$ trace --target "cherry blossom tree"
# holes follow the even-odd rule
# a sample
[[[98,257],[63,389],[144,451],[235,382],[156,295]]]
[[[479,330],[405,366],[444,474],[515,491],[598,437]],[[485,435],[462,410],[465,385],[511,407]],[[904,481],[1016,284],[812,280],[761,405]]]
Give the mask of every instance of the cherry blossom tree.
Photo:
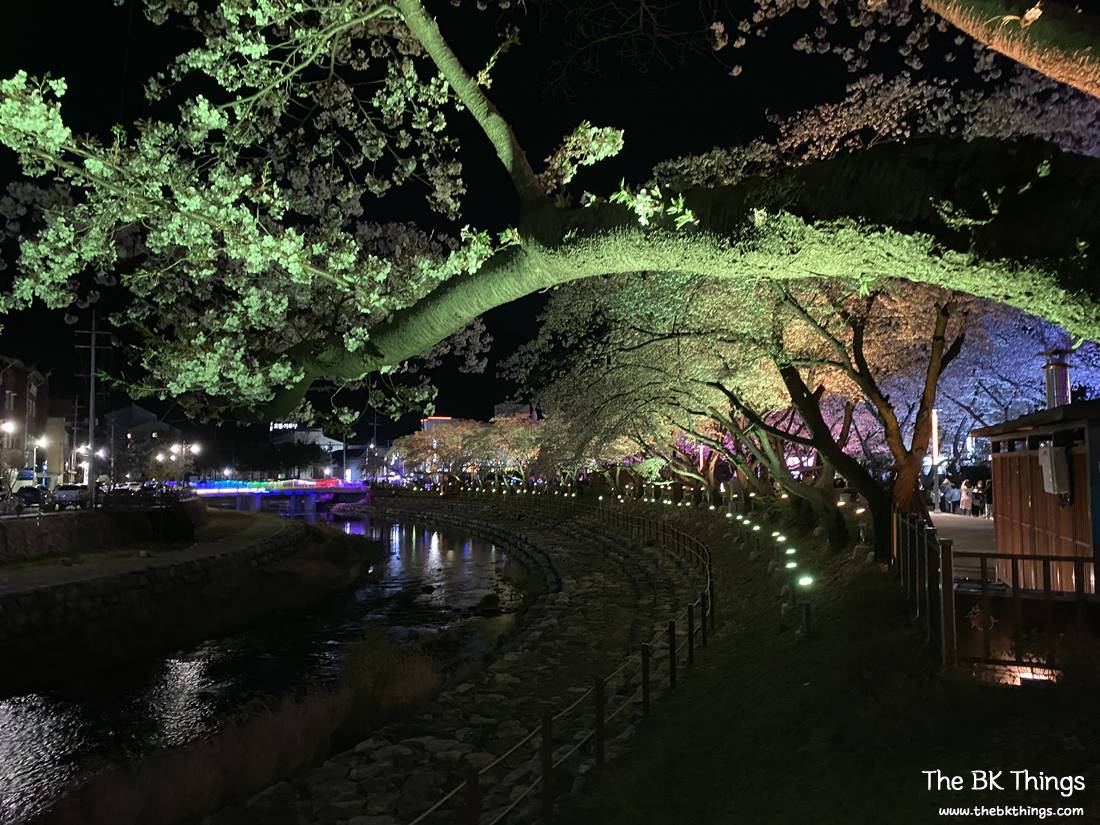
[[[627,185],[598,197],[576,190],[578,170],[617,154],[625,136],[612,126],[581,123],[537,170],[488,90],[499,53],[486,55],[481,71],[463,67],[433,17],[418,0],[331,0],[310,4],[222,0],[211,13],[186,0],[149,0],[150,18],[194,27],[197,41],[147,84],[158,115],[103,135],[77,136],[61,117],[65,81],[17,74],[0,82],[0,142],[14,151],[26,175],[47,185],[50,193],[14,191],[5,210],[21,250],[0,307],[11,312],[38,302],[58,309],[93,303],[110,288],[126,293],[115,321],[145,333],[137,392],[200,397],[220,413],[286,414],[321,380],[352,387],[377,374],[397,376],[411,361],[464,329],[483,312],[537,290],[602,275],[658,271],[739,281],[846,279],[856,284],[884,275],[958,289],[1030,309],[1081,335],[1100,334],[1100,312],[1094,300],[1099,214],[1081,200],[1100,183],[1100,164],[1046,144],[942,137],[870,146],[848,154],[778,153],[725,185]],[[515,209],[495,227],[470,227],[461,206],[468,186],[456,118],[472,123],[514,189]],[[414,193],[435,217],[418,225],[388,220],[395,198]],[[431,392],[414,381],[407,397],[423,401]]]

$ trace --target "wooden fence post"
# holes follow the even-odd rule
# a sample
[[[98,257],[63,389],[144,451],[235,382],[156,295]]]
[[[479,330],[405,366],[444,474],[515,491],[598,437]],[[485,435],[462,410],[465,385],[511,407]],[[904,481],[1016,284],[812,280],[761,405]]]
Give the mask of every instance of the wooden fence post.
[[[468,765],[465,772],[464,815],[463,819],[464,825],[478,825],[481,814],[481,797],[479,783],[479,773],[476,767]]]
[[[715,594],[715,581],[713,572],[708,562],[708,601],[710,621],[710,629],[713,633],[715,627],[716,601]]]
[[[595,704],[595,756],[597,766],[603,766],[605,759],[605,711],[606,707],[605,692],[605,682],[603,678],[597,677],[594,684]]]
[[[688,634],[687,645],[687,662],[689,666],[694,664],[694,649],[695,627],[695,602],[688,604],[687,613]]]
[[[941,598],[942,656],[944,667],[951,667],[956,663],[957,649],[955,614],[953,568],[953,541],[949,539],[940,539],[940,594]]]
[[[677,678],[676,626],[675,619],[670,619],[668,623],[669,668],[669,685],[673,690],[676,686]]]
[[[542,775],[543,792],[542,796],[544,820],[548,822],[552,821],[553,815],[554,790],[553,783],[553,752],[552,729],[552,715],[548,713],[543,716],[542,726],[541,749]]]
[[[937,607],[937,603],[941,601],[939,584],[940,578],[940,550],[934,526],[926,525],[926,530],[923,539],[925,550],[925,597],[922,609],[925,615],[927,630],[927,637],[930,643],[935,643],[937,647],[942,647],[941,612]]]
[[[701,640],[703,648],[707,646],[708,638],[708,624],[707,620],[708,610],[708,596],[706,590],[702,590],[699,595],[701,607]]]

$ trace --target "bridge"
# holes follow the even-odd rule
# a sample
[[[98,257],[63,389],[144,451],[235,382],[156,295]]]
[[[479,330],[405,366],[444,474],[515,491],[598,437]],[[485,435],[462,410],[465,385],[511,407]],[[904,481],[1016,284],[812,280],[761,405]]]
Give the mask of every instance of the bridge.
[[[225,507],[231,503],[234,509],[244,511],[281,510],[296,514],[306,514],[316,512],[318,503],[358,501],[367,493],[367,485],[363,482],[347,482],[334,478],[316,480],[249,481],[229,479],[191,484],[191,492],[210,501],[212,506]]]

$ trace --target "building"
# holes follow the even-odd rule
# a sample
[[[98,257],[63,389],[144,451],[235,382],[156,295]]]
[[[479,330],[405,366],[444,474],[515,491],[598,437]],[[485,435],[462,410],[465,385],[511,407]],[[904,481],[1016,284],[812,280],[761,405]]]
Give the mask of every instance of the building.
[[[159,453],[167,455],[173,446],[185,440],[182,430],[166,422],[156,413],[137,404],[131,403],[104,415],[97,427],[96,455],[90,459],[86,454],[87,433],[83,433],[73,446],[73,467],[82,467],[86,461],[95,461],[97,476],[107,473],[113,478],[141,478],[150,473],[149,458]]]
[[[440,426],[447,426],[455,420],[450,416],[429,416],[421,419],[421,431],[429,431]]]
[[[37,465],[41,480],[52,489],[57,485],[69,481],[69,459],[71,446],[67,419],[63,416],[51,415],[47,417],[44,433],[44,443],[37,453]]]
[[[1094,567],[1100,556],[1100,401],[1084,401],[1055,407],[972,432],[974,436],[992,440],[992,478],[995,516],[996,576],[1001,581],[1029,591],[1063,593],[1094,593]]]
[[[48,414],[48,375],[16,358],[0,355],[0,390],[2,394],[2,409],[0,415],[0,447],[6,452],[5,463],[19,461],[21,467],[30,467],[34,461],[34,443],[45,436]]]
[[[343,442],[326,436],[321,428],[313,427],[303,427],[296,422],[272,422],[269,426],[271,443],[276,445],[285,444],[314,445],[320,447],[324,452],[331,453],[343,449]]]

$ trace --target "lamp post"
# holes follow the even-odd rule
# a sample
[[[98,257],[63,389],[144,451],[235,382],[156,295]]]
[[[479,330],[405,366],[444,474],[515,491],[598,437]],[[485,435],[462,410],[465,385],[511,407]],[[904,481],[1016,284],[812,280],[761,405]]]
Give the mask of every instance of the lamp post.
[[[48,439],[45,437],[38,437],[33,443],[33,456],[34,466],[35,482],[37,485],[38,479],[38,471],[39,465],[37,456],[39,448],[44,448],[48,446]]]
[[[932,414],[932,487],[933,512],[940,512],[940,500],[938,475],[939,453],[939,431],[938,410],[933,407]]]
[[[189,443],[183,442],[174,444],[170,447],[168,458],[171,462],[176,462],[181,475],[186,475],[186,470],[185,463],[188,456],[197,456],[201,451],[201,445],[197,443]],[[162,454],[158,454],[158,461],[163,460],[160,456]],[[186,480],[181,477],[181,481]]]

